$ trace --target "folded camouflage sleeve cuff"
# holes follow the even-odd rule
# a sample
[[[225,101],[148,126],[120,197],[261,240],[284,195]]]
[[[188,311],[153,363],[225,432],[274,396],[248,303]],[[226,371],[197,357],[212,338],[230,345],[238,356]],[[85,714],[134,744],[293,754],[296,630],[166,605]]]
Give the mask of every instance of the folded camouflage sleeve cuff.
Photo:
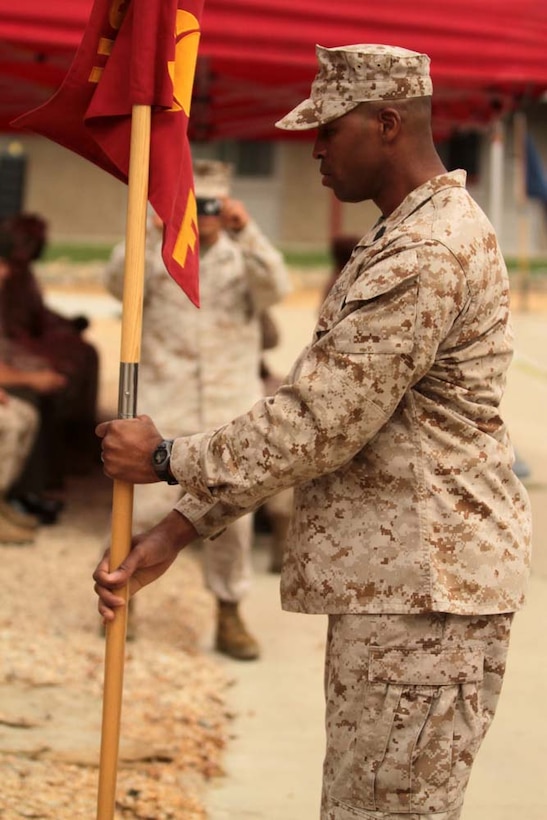
[[[201,452],[206,446],[206,442],[213,434],[196,434],[196,435],[175,439],[171,453],[170,470],[179,483],[186,491],[175,507],[181,513],[191,522],[203,538],[211,534],[202,519],[217,504],[216,500],[203,480]]]
[[[214,432],[175,439],[171,457],[171,470],[185,492],[174,508],[188,519],[202,538],[212,537],[224,530],[226,526],[244,514],[253,511],[253,504],[242,506],[220,499],[214,483],[223,483],[221,478],[222,468],[215,468],[215,464],[208,464],[211,460],[209,449]]]

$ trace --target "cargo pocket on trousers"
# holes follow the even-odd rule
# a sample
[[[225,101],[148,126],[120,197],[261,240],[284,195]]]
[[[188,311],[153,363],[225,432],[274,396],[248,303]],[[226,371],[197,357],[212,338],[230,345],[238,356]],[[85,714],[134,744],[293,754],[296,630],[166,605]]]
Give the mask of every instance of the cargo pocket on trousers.
[[[414,811],[440,812],[460,803],[463,798],[472,763],[483,736],[480,703],[480,683],[483,677],[483,653],[465,648],[431,652],[399,649],[371,649],[367,682],[360,727],[357,732],[353,770],[350,805],[369,810],[406,813]]]

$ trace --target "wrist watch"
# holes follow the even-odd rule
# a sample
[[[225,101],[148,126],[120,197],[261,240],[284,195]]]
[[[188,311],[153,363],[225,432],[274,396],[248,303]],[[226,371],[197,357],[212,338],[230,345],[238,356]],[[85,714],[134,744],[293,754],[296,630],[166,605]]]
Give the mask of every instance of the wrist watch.
[[[154,451],[152,457],[152,464],[155,472],[159,479],[166,482],[172,486],[178,483],[170,471],[170,461],[173,439],[161,441]]]

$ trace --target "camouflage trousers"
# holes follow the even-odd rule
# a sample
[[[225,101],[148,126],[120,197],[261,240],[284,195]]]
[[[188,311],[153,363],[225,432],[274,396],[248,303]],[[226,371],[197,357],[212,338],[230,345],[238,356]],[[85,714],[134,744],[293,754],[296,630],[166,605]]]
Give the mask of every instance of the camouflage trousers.
[[[39,417],[35,408],[29,403],[13,396],[8,396],[5,402],[0,404],[0,493],[4,494],[20,475],[28,457],[38,431]]]
[[[322,820],[459,820],[464,796],[474,758],[493,718],[502,685],[512,619],[512,614],[467,617],[441,613],[422,615],[329,615],[325,678],[327,748],[323,771]]]

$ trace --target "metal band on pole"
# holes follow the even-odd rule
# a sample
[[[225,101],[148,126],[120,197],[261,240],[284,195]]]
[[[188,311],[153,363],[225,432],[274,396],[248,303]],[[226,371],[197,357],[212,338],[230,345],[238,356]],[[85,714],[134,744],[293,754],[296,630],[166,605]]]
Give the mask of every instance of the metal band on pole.
[[[118,417],[122,419],[134,418],[137,414],[138,371],[139,363],[120,362],[119,379],[118,412]]]

